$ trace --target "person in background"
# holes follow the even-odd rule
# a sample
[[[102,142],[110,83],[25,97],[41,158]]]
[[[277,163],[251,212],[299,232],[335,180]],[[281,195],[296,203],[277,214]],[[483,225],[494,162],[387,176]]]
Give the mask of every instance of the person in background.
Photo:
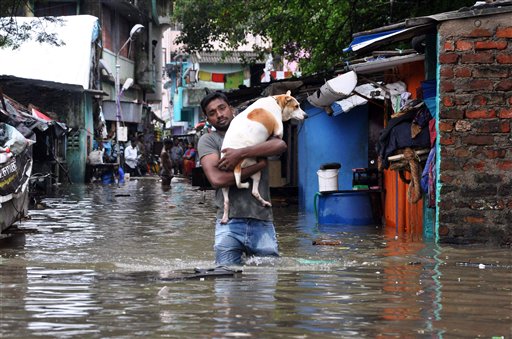
[[[179,141],[178,139],[174,139],[174,143],[171,148],[171,159],[173,163],[174,175],[176,175],[181,174],[182,170],[182,162],[183,150],[181,146],[179,145]]]
[[[124,165],[125,173],[129,173],[131,177],[136,176],[140,176],[140,172],[138,168],[138,163],[139,157],[137,149],[137,139],[133,136],[130,141],[130,145],[125,148],[124,153]]]
[[[107,163],[112,163],[116,162],[116,160],[114,156],[113,158],[113,153],[112,144],[110,140],[103,140],[102,142],[105,150],[104,155],[104,161]]]
[[[196,162],[196,150],[193,143],[189,142],[187,145],[187,148],[183,156],[183,173],[186,178],[191,177],[192,173],[192,169],[195,168]]]
[[[140,134],[137,139],[138,139],[137,144],[137,149],[139,157],[138,162],[138,168],[141,174],[142,175],[143,175],[147,174],[148,170],[148,160],[146,148],[144,141],[144,135]]]
[[[263,143],[253,146],[237,149],[226,149],[221,160],[221,147],[226,132],[234,116],[234,110],[224,93],[214,92],[205,96],[200,103],[201,108],[209,124],[215,127],[215,131],[201,136],[198,143],[198,152],[203,170],[210,183],[216,190],[215,203],[217,207],[215,230],[215,262],[219,265],[241,265],[243,256],[278,256],[278,244],[274,225],[272,208],[262,206],[260,202],[252,196],[252,180],[248,189],[240,189],[236,187],[233,169],[246,157],[252,157],[257,158],[257,163],[242,170],[242,180],[247,180],[250,176],[258,171],[262,172],[259,188],[262,197],[266,200],[270,201],[269,174],[267,157],[282,154],[287,148],[286,143],[279,138],[272,137]],[[222,187],[229,187],[230,207],[229,221],[226,225],[221,223],[223,211],[223,200]]]
[[[160,175],[162,182],[162,188],[165,190],[169,189],[170,187],[173,176],[173,165],[170,154],[170,150],[173,144],[172,140],[168,138],[163,140],[163,147],[160,156]]]

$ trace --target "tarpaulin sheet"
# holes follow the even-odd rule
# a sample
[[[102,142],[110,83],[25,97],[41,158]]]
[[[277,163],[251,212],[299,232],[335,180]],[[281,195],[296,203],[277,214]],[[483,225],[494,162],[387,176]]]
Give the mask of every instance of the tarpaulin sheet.
[[[90,89],[89,83],[91,70],[94,43],[99,35],[99,27],[98,18],[88,15],[56,17],[61,21],[53,22],[45,22],[45,32],[49,34],[54,33],[64,44],[60,46],[54,46],[44,42],[40,43],[34,40],[28,40],[22,43],[18,49],[0,48],[0,75],[14,76],[19,78],[40,80],[73,85],[79,85],[86,89]],[[42,20],[37,17],[15,17],[18,26],[24,24],[30,25],[34,20]],[[0,35],[6,34],[0,24]]]
[[[353,40],[347,48],[343,49],[343,52],[356,51],[362,48],[370,45],[375,42],[388,38],[392,36],[397,35],[405,31],[405,29],[399,29],[397,30],[393,30],[382,32],[370,34],[359,36],[353,39]]]

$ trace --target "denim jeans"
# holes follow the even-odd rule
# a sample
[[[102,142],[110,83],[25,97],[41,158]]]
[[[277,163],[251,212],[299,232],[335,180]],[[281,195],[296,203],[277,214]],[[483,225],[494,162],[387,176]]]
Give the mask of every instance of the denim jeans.
[[[276,234],[273,222],[247,218],[234,218],[229,220],[227,224],[221,224],[219,218],[216,222],[215,243],[214,247],[217,265],[238,265],[242,264],[242,257],[244,253],[247,256],[279,256]]]

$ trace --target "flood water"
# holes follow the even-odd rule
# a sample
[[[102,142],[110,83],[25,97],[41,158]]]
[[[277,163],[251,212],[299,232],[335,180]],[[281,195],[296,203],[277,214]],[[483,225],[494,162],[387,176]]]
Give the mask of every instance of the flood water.
[[[30,220],[23,221],[9,236],[4,235],[0,242],[0,338],[159,338],[502,338],[512,337],[512,258],[510,249],[442,246],[386,231],[375,227],[317,226],[313,216],[303,215],[296,206],[274,206],[281,257],[272,259],[250,258],[239,275],[204,279],[174,279],[197,267],[210,268],[215,266],[213,260],[214,210],[211,201],[212,191],[200,192],[185,180],[174,178],[172,191],[163,192],[157,180],[132,180],[119,187],[97,184],[63,187],[43,200],[46,209],[30,210]],[[313,245],[314,240],[339,240],[336,245]]]

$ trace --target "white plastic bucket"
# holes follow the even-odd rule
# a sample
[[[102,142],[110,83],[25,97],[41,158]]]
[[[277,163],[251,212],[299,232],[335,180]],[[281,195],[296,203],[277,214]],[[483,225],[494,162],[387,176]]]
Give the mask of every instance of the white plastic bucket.
[[[330,191],[337,191],[338,189],[338,174],[339,170],[337,169],[326,169],[324,170],[318,170],[317,172],[319,184],[319,192]]]

